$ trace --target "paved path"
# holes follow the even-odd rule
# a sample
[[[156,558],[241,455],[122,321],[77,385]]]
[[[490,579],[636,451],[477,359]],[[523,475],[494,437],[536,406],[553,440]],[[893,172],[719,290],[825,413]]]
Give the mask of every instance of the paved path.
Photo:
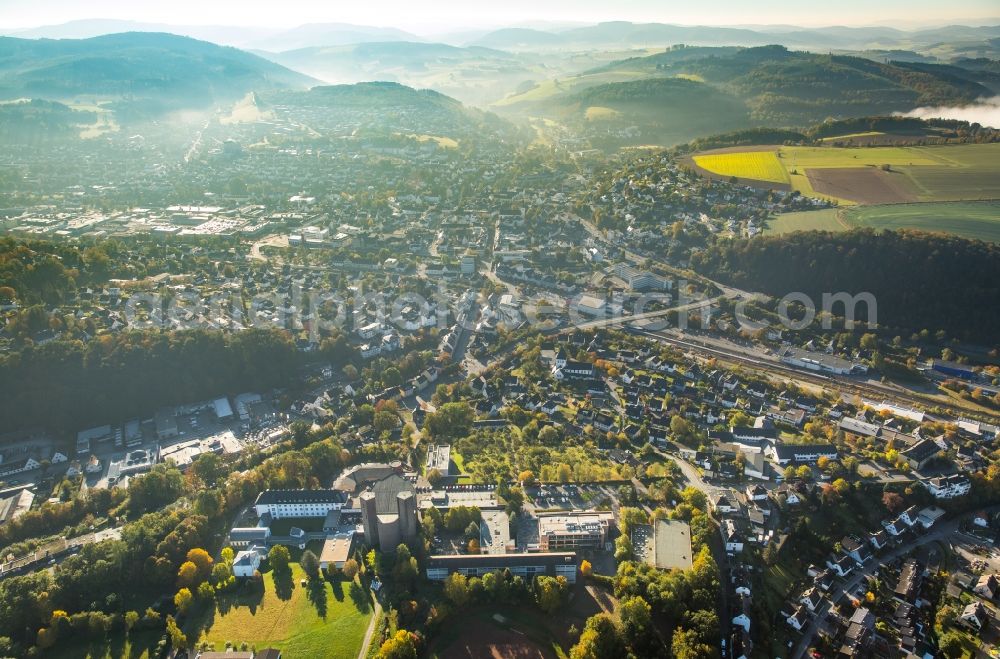
[[[358,659],[366,659],[377,622],[381,613],[381,607],[376,596],[373,600],[373,614],[371,618],[360,650],[358,655]]]

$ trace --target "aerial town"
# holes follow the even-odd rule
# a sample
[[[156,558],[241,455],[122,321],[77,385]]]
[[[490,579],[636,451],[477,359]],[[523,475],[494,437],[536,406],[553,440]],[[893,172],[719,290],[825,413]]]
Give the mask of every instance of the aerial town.
[[[320,44],[323,51],[230,47],[146,29],[100,36],[0,37],[13,62],[78,42],[97,53],[79,67],[140,62],[155,74],[128,77],[103,96],[62,68],[71,52],[33,79],[0,63],[0,657],[227,659],[368,658],[710,659],[865,657],[920,659],[1000,656],[1000,265],[1000,129],[978,121],[902,114],[923,105],[968,102],[999,92],[995,27],[970,29],[904,50],[855,46],[806,52],[770,44],[782,35],[733,30],[753,45],[650,43],[631,37],[534,51],[528,43],[450,47],[399,69],[478,96],[504,90],[481,109],[441,93],[396,82],[324,83],[294,58],[331,58],[364,45],[391,62],[387,42]],[[695,121],[672,106],[678,93],[711,107],[706,125],[674,136],[659,115]],[[468,51],[484,80],[436,59],[455,56],[449,49]],[[544,79],[503,87],[522,65]],[[71,76],[75,91],[45,96],[59,76]],[[748,119],[722,122],[737,99]],[[180,87],[150,96],[167,79]],[[176,100],[206,94],[198,107]]]

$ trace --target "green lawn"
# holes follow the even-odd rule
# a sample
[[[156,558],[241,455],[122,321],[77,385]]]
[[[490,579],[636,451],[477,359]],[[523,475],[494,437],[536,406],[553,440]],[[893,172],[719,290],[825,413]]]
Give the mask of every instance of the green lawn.
[[[949,233],[969,238],[1000,243],[1000,200],[979,202],[945,202],[858,207],[845,210],[842,217],[850,226],[871,227],[879,230],[908,228]]]
[[[1000,201],[972,202],[936,202],[863,206],[781,214],[769,220],[767,234],[780,234],[803,230],[817,230],[838,231],[856,227],[867,227],[879,230],[914,229],[948,233],[968,238],[1000,243]]]
[[[55,649],[47,651],[46,656],[56,659],[149,659],[155,655],[156,646],[162,635],[162,631],[154,630],[140,630],[132,633],[127,639],[123,632],[115,633],[102,643],[87,643],[80,641],[72,641],[58,645]]]
[[[305,576],[298,564],[292,563],[292,581],[275,583],[273,571],[265,573],[263,591],[241,590],[233,594],[220,594],[215,610],[189,621],[185,628],[189,634],[202,628],[198,641],[213,642],[217,650],[223,649],[227,640],[237,645],[246,642],[258,648],[274,647],[291,657],[355,657],[360,649],[372,612],[369,594],[360,584],[323,581],[303,586],[299,583]]]
[[[844,226],[837,220],[838,209],[824,209],[820,210],[785,213],[769,219],[765,235],[775,235],[799,231],[815,230],[838,231],[843,230]]]

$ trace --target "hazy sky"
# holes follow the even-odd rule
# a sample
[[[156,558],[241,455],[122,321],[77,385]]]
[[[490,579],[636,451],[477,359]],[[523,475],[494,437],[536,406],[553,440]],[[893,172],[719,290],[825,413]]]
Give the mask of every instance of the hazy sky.
[[[586,22],[617,20],[723,25],[728,24],[862,25],[896,22],[905,27],[934,24],[971,23],[1000,17],[999,0],[878,0],[838,0],[822,2],[803,2],[799,0],[708,0],[701,2],[667,0],[513,0],[280,0],[41,0],[0,0],[0,30],[55,24],[85,18],[108,18],[187,25],[225,25],[289,27],[312,22],[341,22],[396,27],[429,33],[467,27],[483,27],[539,21]]]

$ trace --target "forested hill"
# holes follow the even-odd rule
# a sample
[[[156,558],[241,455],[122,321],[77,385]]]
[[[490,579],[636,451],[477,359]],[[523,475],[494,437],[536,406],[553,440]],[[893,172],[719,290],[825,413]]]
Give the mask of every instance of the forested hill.
[[[926,105],[957,105],[992,95],[992,91],[975,79],[986,74],[969,70],[958,76],[946,67],[914,67],[892,63],[883,63],[860,57],[828,55],[788,50],[780,45],[752,48],[679,48],[642,58],[636,58],[609,65],[596,72],[641,71],[651,74],[696,77],[708,84],[718,86],[744,101],[750,109],[754,120],[778,126],[804,126],[830,117],[887,114]]]
[[[115,100],[120,103],[144,102],[151,107],[154,101],[165,109],[204,107],[241,97],[251,90],[305,88],[315,80],[252,54],[237,49],[170,34],[134,32],[101,36],[88,39],[34,40],[0,37],[0,99],[37,98],[56,100],[82,98]]]
[[[868,229],[840,233],[798,232],[787,235],[721,242],[692,257],[692,267],[702,274],[733,285],[778,296],[801,291],[820,304],[823,293],[872,293],[877,301],[879,327],[894,334],[945,330],[949,336],[993,344],[1000,335],[1000,246],[939,234],[910,231],[884,231],[878,234]]]
[[[995,73],[978,66],[917,66],[879,62],[866,58],[793,51],[781,46],[708,48],[679,46],[648,56],[625,59],[577,75],[540,84],[497,103],[497,111],[554,117],[577,128],[599,143],[601,136],[613,143],[632,143],[674,145],[701,137],[762,126],[801,130],[824,121],[874,116],[887,116],[925,106],[962,106],[996,94]]]
[[[137,331],[99,337],[88,342],[61,339],[0,356],[0,414],[6,431],[37,427],[55,430],[74,430],[115,420],[150,416],[158,407],[218,396],[221,392],[260,391],[290,383],[300,360],[288,333],[277,330],[252,330],[231,334],[214,331],[192,330],[173,332]]]

